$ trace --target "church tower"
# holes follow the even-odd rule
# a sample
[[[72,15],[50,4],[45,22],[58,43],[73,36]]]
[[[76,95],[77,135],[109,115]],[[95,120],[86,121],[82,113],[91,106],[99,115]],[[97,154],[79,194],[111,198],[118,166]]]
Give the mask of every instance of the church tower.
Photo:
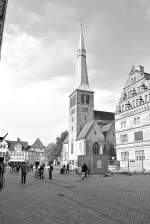
[[[80,35],[79,46],[77,52],[77,73],[76,75],[80,77],[81,81],[79,86],[70,96],[69,117],[69,159],[75,162],[77,159],[78,154],[76,148],[76,141],[78,136],[82,129],[85,125],[86,124],[94,120],[94,93],[89,86],[87,69],[86,60],[86,52],[84,44],[83,30],[81,24],[81,31]]]

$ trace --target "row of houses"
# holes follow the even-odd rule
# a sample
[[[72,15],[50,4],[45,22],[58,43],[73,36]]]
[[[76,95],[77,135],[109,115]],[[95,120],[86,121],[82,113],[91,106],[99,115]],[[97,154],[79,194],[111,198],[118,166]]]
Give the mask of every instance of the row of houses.
[[[19,138],[18,137],[16,141],[8,140],[3,139],[3,137],[0,137],[0,157],[4,157],[4,161],[15,162],[27,162],[34,165],[35,164],[42,164],[46,162],[45,151],[45,147],[39,138],[37,138],[33,145],[29,145],[27,141],[23,141]]]

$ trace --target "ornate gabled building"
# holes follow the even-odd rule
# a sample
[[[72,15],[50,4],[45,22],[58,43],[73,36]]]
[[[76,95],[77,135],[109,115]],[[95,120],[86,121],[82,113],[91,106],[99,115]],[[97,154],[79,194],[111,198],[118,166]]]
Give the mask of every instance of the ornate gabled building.
[[[66,162],[72,164],[73,168],[77,168],[79,160],[79,156],[91,156],[93,159],[93,154],[98,155],[103,155],[103,151],[105,142],[105,138],[102,129],[103,126],[110,123],[114,120],[114,113],[102,111],[94,111],[94,93],[89,84],[88,77],[86,61],[86,52],[84,44],[84,40],[82,26],[81,27],[81,31],[80,36],[79,47],[77,51],[77,76],[81,79],[79,87],[76,88],[69,97],[70,98],[69,115],[69,137],[65,141],[63,147],[63,154],[68,161],[62,157],[62,160]]]
[[[126,83],[123,89],[119,103],[116,110],[115,120],[116,138],[116,147],[117,159],[120,165],[120,169],[127,169],[131,171],[137,171],[150,170],[150,74],[146,73],[143,66],[133,67],[130,72]]]
[[[34,142],[32,146],[29,147],[28,154],[28,159],[30,164],[35,164],[33,165],[37,164],[40,165],[45,163],[45,148],[46,148],[43,144],[39,138],[37,138],[35,142]]]

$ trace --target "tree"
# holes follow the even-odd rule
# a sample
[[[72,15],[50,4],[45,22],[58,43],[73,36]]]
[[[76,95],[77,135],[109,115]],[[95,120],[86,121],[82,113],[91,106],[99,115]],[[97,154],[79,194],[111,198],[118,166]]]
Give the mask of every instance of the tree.
[[[66,131],[64,131],[59,135],[61,136],[56,138],[56,143],[49,143],[46,150],[46,155],[48,159],[48,161],[56,159],[56,161],[58,157],[60,157],[62,151],[63,143],[68,134],[68,133],[67,129]]]
[[[45,154],[47,158],[48,161],[53,161],[55,159],[54,156],[55,152],[57,147],[55,143],[49,143],[47,147],[46,146]]]
[[[63,145],[63,143],[68,134],[68,133],[67,129],[66,131],[63,131],[60,136],[61,137],[57,137],[56,139],[57,151],[56,149],[57,153],[56,151],[57,157],[60,157],[62,151]]]

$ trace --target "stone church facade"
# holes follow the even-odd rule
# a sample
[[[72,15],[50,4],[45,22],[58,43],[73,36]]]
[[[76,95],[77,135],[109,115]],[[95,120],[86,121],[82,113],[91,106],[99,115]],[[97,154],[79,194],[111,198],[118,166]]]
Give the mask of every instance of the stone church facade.
[[[81,32],[80,36],[79,47],[77,51],[77,74],[81,81],[79,87],[72,92],[69,97],[69,136],[65,139],[63,147],[62,157],[62,161],[64,164],[69,163],[75,168],[79,165],[78,160],[79,156],[90,156],[90,158],[93,158],[93,155],[103,155],[105,146],[105,136],[102,129],[104,126],[114,122],[114,113],[102,111],[94,111],[94,93],[89,84],[88,77],[86,61],[86,49],[85,51],[83,32],[81,26]],[[114,132],[114,128],[112,131]]]
[[[116,147],[117,159],[120,165],[120,169],[124,169],[132,171],[149,171],[150,169],[150,109],[150,74],[146,73],[143,66],[133,67],[130,72],[126,83],[123,89],[119,103],[117,107],[115,118],[116,138]]]

